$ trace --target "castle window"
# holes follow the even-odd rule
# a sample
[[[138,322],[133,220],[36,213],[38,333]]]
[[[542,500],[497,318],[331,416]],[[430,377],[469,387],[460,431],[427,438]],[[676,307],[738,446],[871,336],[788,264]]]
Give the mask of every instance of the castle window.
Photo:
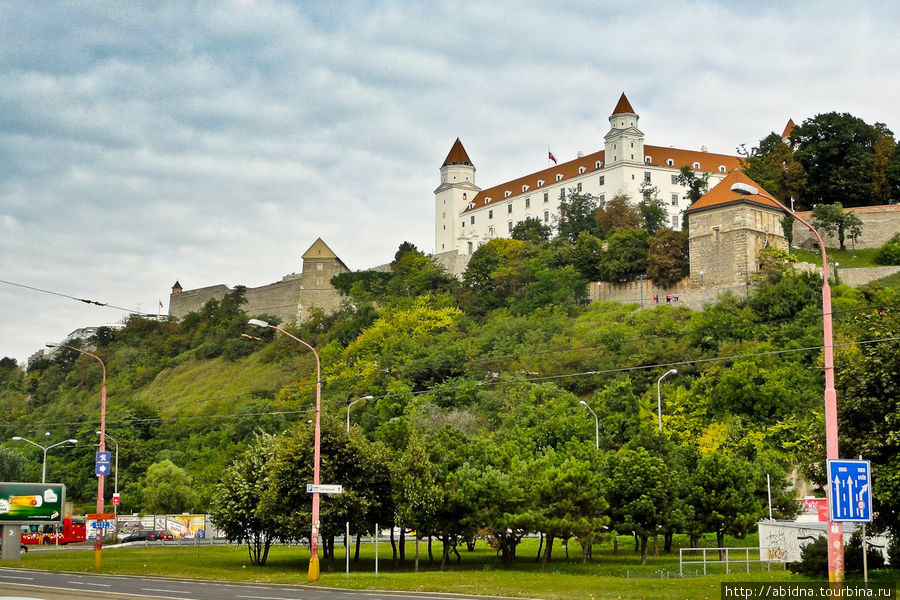
[[[488,218],[491,219],[493,218],[493,210],[489,210],[488,214]]]
[[[318,271],[322,271],[324,267],[323,263],[316,263],[316,270]]]
[[[542,187],[544,185],[545,181],[543,180],[538,180],[537,185],[539,186],[537,187]]]
[[[713,227],[714,235],[714,239],[717,243],[719,240],[720,226],[715,226]]]
[[[721,173],[726,173],[726,167],[723,165],[719,165],[718,167],[718,171]]]
[[[543,197],[543,199],[545,203],[549,201],[549,194],[548,192],[544,192]]]
[[[577,185],[577,190],[578,192],[582,192],[582,182],[578,182]]]
[[[698,162],[693,162],[692,165],[693,168],[696,169],[700,169],[700,163]]]
[[[565,190],[564,188],[560,188],[560,195],[559,193],[560,200],[564,200],[565,198]]]
[[[529,188],[529,186],[527,185],[522,185],[522,192],[526,192]]]
[[[474,225],[475,223],[475,217],[473,214],[470,218],[470,223]]]
[[[666,165],[670,167],[673,167],[674,165],[674,160],[670,158],[671,159],[666,159]]]
[[[651,180],[651,172],[646,172],[645,170],[644,175],[644,181],[646,182],[650,182]]]
[[[603,186],[605,183],[605,176],[600,175],[602,176],[599,177],[599,185]]]
[[[649,164],[648,165],[652,163],[652,158],[649,156],[645,156],[645,161],[644,159],[645,164]]]
[[[446,225],[443,225],[443,230],[446,230]],[[443,243],[442,246],[443,248]]]
[[[671,175],[671,183],[674,184],[678,184],[678,175]]]
[[[600,169],[602,165],[602,162],[600,161],[596,161],[595,163],[595,167],[596,169]]]
[[[463,229],[465,226],[465,221],[462,221],[461,226]]]
[[[465,193],[463,193],[463,201],[466,202],[467,200],[467,194]]]
[[[671,195],[671,203],[674,207],[678,205],[679,196],[676,192]]]
[[[321,277],[316,279],[316,285],[318,286],[322,286],[323,284],[323,277],[322,279]]]
[[[526,198],[525,199],[525,209],[530,208],[530,197]]]
[[[630,147],[632,148],[634,147],[634,143],[632,142],[631,141]]]
[[[605,194],[600,194],[598,197],[598,201],[601,203],[605,202]]]
[[[508,203],[508,213],[512,213],[513,211],[513,206],[511,202],[509,205]]]
[[[614,149],[617,149],[617,146],[618,145],[614,144]]]
[[[513,221],[508,221],[508,231],[511,232],[513,231]]]
[[[672,228],[677,230],[678,228],[678,216],[674,214],[671,218],[672,222]]]
[[[495,228],[492,226],[490,226],[488,232],[490,237],[494,237],[495,233]]]
[[[580,166],[578,172],[579,174],[583,174],[586,170],[586,167],[582,166]]]
[[[486,205],[491,203],[492,199],[493,198],[486,198],[484,204]]]
[[[634,154],[631,154],[630,156],[631,160],[634,160]]]
[[[556,174],[556,180],[557,182],[561,180],[562,180],[563,176],[562,174]]]
[[[472,254],[473,250],[473,244],[472,242],[468,242],[468,253],[471,254]]]
[[[504,192],[504,196],[505,198],[509,198],[511,196],[512,192],[508,190]]]
[[[549,222],[549,211],[544,211],[544,221],[545,223]]]

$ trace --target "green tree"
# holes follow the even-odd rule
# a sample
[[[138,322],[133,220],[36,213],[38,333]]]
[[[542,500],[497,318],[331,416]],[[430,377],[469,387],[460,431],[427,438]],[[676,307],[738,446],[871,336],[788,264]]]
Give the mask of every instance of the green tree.
[[[690,274],[690,268],[688,238],[687,233],[679,232],[666,228],[658,231],[649,242],[647,275],[657,286],[670,287]]]
[[[23,455],[17,451],[4,446],[0,446],[0,481],[15,482],[25,480],[26,466],[26,461]]]
[[[748,152],[743,152],[744,157],[742,163],[744,173],[763,188],[785,204],[790,204],[791,199],[800,200],[806,183],[806,175],[803,165],[795,160],[792,146],[782,140],[781,136],[773,132],[761,140],[758,145]]]
[[[894,137],[882,122],[869,125],[864,121],[847,113],[829,112],[806,120],[792,131],[791,140],[795,147],[795,158],[803,167],[807,176],[803,198],[807,206],[840,203],[850,207],[870,205],[877,202],[873,187],[873,177],[874,173],[873,156],[877,142],[884,137]]]
[[[643,226],[651,236],[656,234],[660,230],[666,227],[667,219],[667,212],[664,204],[659,195],[658,188],[648,182],[643,182],[640,188],[640,192],[642,197],[638,204],[638,208],[643,220]]]
[[[141,481],[140,486],[142,491],[144,512],[156,514],[178,514],[195,510],[197,496],[192,486],[192,478],[180,467],[174,464],[171,460],[166,459],[150,465]]]
[[[649,234],[644,229],[627,229],[613,234],[609,237],[603,263],[600,271],[603,281],[623,282],[631,281],[648,272]]]
[[[514,226],[510,236],[512,239],[530,243],[540,243],[547,242],[550,238],[552,234],[552,229],[549,225],[545,225],[540,219],[533,217],[529,217],[519,222]]]
[[[565,198],[560,200],[559,213],[556,219],[556,228],[558,237],[565,239],[572,243],[576,242],[579,235],[583,230],[593,235],[600,235],[600,231],[596,216],[598,205],[597,199],[590,194],[583,194],[571,189]]]
[[[734,456],[724,450],[720,450],[701,457],[692,473],[689,503],[694,509],[694,518],[703,524],[706,531],[716,533],[717,547],[724,548],[724,535],[742,537],[754,529],[757,522],[764,514],[764,507],[757,495],[756,480],[750,474],[754,472],[752,465],[742,458]]]
[[[845,249],[845,236],[854,241],[861,235],[863,224],[861,219],[851,212],[845,210],[839,201],[832,204],[819,204],[812,210],[812,222],[813,226],[833,235],[837,235],[841,251]]]
[[[691,205],[701,198],[709,190],[709,174],[705,172],[698,174],[690,167],[685,166],[680,169],[679,173],[676,177],[676,183],[687,188],[686,195],[689,201],[689,205]]]
[[[418,573],[419,563],[419,542],[423,534],[434,531],[435,525],[435,507],[442,494],[435,482],[434,467],[430,461],[426,449],[419,436],[412,436],[392,471],[392,486],[393,500],[397,510],[397,521],[400,525],[417,531],[415,546],[415,569]]]
[[[261,500],[269,485],[269,463],[274,457],[275,437],[268,434],[258,434],[251,444],[232,464],[226,471],[217,489],[212,512],[216,525],[224,531],[229,539],[242,543],[246,543],[250,560],[253,565],[265,565],[270,547],[275,540],[274,534],[278,520],[273,521],[262,511]]]

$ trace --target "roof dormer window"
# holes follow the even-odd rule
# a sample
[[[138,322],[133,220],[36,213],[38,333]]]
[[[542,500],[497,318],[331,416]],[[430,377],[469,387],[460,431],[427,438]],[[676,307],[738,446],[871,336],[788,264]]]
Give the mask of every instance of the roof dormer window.
[[[484,204],[486,205],[491,203],[492,199],[493,198],[486,198]]]
[[[522,192],[526,192],[529,188],[529,186],[527,185],[522,185]]]
[[[508,190],[507,189],[504,193],[504,198],[509,198],[512,194],[512,192]]]
[[[579,175],[580,174],[582,174],[586,171],[586,167],[582,166],[580,166],[578,170]]]
[[[692,168],[696,169],[700,169],[700,163],[695,161],[695,162],[692,163]]]
[[[673,167],[674,165],[674,160],[670,158],[668,159],[666,159],[666,165],[670,167]]]
[[[540,187],[541,187],[544,185],[545,181],[541,179],[540,178],[537,182],[537,186]]]
[[[721,173],[726,173],[726,167],[723,165],[719,165],[718,167],[718,171]]]
[[[563,179],[563,175],[559,173],[557,174],[556,175],[556,180],[557,182],[562,180]]]
[[[650,165],[648,164],[652,164],[652,160],[651,156],[645,156],[644,163]]]
[[[595,167],[596,169],[600,169],[602,166],[602,161],[596,161],[595,163]]]

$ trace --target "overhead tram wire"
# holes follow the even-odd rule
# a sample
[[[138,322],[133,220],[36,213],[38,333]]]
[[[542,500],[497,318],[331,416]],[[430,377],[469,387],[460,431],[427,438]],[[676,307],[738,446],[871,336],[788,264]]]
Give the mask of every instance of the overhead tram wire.
[[[59,292],[48,290],[14,282],[4,280],[0,280],[0,283],[12,286],[39,292],[65,298],[92,305],[119,310],[142,316],[157,316],[156,314],[150,313],[146,313],[136,310],[122,307],[90,299],[82,298]]]
[[[601,375],[639,370],[668,368],[667,367],[717,362],[762,356],[821,350],[825,347],[820,345],[802,348],[782,350],[682,361],[619,368],[600,371],[592,371],[550,375],[527,378],[526,382]],[[308,413],[314,411],[314,406],[309,408],[284,411],[265,411],[250,413],[239,413],[208,415],[196,415],[150,418],[141,418],[125,419],[109,422],[118,424],[145,423],[159,423],[176,422],[180,420],[213,419],[237,419],[270,415],[287,415]],[[834,344],[834,348],[896,341],[900,340],[900,335],[892,337],[853,341]],[[58,426],[79,426],[92,423],[91,419],[81,421],[57,422],[39,422],[32,425],[43,427]],[[431,388],[409,393],[409,395],[419,395],[429,393],[435,389]],[[502,381],[488,381],[479,383],[489,386],[502,384]],[[400,395],[396,393],[386,393],[381,398]],[[336,398],[327,401],[337,403]]]

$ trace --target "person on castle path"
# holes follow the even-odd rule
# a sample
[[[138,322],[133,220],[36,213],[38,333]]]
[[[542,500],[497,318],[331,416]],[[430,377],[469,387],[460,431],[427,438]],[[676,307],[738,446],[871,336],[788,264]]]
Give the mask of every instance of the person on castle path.
[[[674,302],[678,302],[679,300],[677,292],[675,295],[674,293],[673,300]]]
[[[672,295],[670,292],[668,295],[667,293],[666,299],[667,303],[670,303],[672,300]]]

